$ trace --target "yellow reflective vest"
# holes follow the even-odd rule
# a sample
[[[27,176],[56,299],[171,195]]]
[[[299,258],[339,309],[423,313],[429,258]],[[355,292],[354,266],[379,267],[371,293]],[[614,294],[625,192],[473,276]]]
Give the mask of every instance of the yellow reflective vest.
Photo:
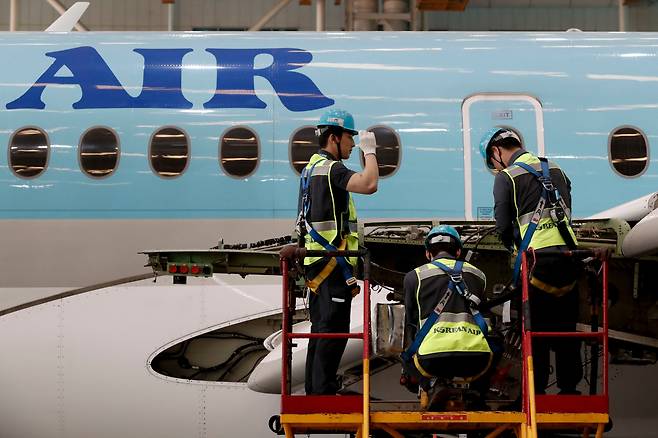
[[[444,355],[453,355],[461,353],[481,353],[491,355],[491,350],[484,335],[474,319],[466,300],[454,291],[439,318],[425,337],[416,353],[421,359],[430,358],[439,358]],[[447,274],[430,262],[415,269],[418,282],[416,293],[416,300],[418,307],[419,329],[426,320],[422,319],[421,298],[422,292],[432,289],[439,293],[446,293],[437,289],[437,280],[441,278],[447,279]],[[463,263],[462,275],[470,273],[482,280],[482,291],[470,291],[477,295],[483,293],[486,280],[484,273],[468,263]],[[455,266],[455,259],[439,258],[437,261],[451,268]]]
[[[526,189],[525,184],[519,182],[519,178],[530,173],[518,165],[514,164],[520,162],[527,164],[536,170],[541,174],[541,167],[540,160],[535,156],[529,153],[524,153],[517,158],[514,163],[502,171],[508,175],[512,182],[514,203],[516,211],[516,220],[520,234],[520,239],[523,240],[537,205],[539,199],[524,210],[520,210],[519,203],[520,197]],[[528,247],[539,249],[555,246],[566,245],[565,241],[562,237],[557,226],[550,217],[550,210],[547,205],[542,212],[542,216],[532,237]],[[566,222],[568,231],[577,245],[577,240],[570,224],[571,212],[568,208],[562,220]],[[554,163],[549,161],[549,169],[561,169]],[[532,184],[538,184],[536,178],[532,175]],[[551,172],[551,178],[554,179],[554,172]]]
[[[307,223],[329,242],[336,247],[340,247],[345,239],[345,250],[358,250],[358,240],[357,215],[355,205],[351,193],[347,192],[347,203],[348,211],[344,212],[337,211],[335,188],[331,183],[331,168],[338,162],[316,153],[311,158],[305,169],[313,168],[310,178],[309,188],[310,204],[306,219]],[[305,247],[309,250],[325,250],[324,246],[313,240],[309,233],[305,235]],[[320,260],[322,257],[305,257],[304,265],[310,265]],[[346,258],[353,267],[357,265],[357,257]]]

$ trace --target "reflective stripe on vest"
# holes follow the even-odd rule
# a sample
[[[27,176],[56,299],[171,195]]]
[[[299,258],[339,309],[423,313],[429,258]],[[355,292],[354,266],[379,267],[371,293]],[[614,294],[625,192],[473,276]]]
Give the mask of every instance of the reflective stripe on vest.
[[[337,225],[335,221],[321,221],[317,222],[313,222],[312,225],[315,230],[319,232],[322,231],[333,231],[337,229]],[[350,221],[348,223],[349,233],[357,233],[358,229],[356,223]]]
[[[337,162],[329,159],[319,154],[314,154],[307,165],[305,169],[312,169],[310,184],[313,184],[313,179],[326,177],[323,183],[327,184],[331,200],[331,207],[332,217],[321,218],[325,220],[312,221],[306,218],[310,226],[314,228],[320,236],[324,238],[330,243],[334,242],[338,234],[338,221],[336,217],[336,205],[330,178],[331,167]],[[347,240],[345,250],[358,250],[358,234],[356,209],[351,194],[348,193],[349,200],[348,205],[348,209],[349,217],[346,225],[347,233],[342,236],[342,240]],[[309,250],[326,250],[320,243],[314,241],[308,233],[305,237],[305,247]],[[321,259],[321,257],[307,257],[303,260],[305,265],[309,265]],[[351,257],[346,259],[352,267],[357,265],[357,258]],[[320,202],[326,202],[326,200],[320,200]]]
[[[435,276],[447,275],[445,272],[434,265],[430,263],[425,264],[415,269],[416,270],[419,281]],[[478,277],[484,281],[482,282],[486,282],[486,277],[483,272],[466,262],[462,266],[462,272],[470,273]],[[454,268],[455,261],[451,259],[440,259],[442,263],[443,263],[447,266]]]
[[[556,224],[552,221],[549,215],[549,209],[545,208],[542,212],[541,218],[528,246],[536,249],[540,249],[553,246],[565,245],[566,243],[560,234]],[[518,216],[518,208],[516,178],[529,172],[519,166],[513,164],[508,168],[503,170],[510,178],[512,182],[515,208]],[[529,165],[534,169],[541,173],[541,168],[540,159],[529,153],[525,153],[517,158],[514,163],[521,162]],[[517,225],[518,225],[521,239],[523,239],[530,223],[534,210],[516,217]],[[570,211],[567,209],[564,220],[569,224],[570,222]],[[576,243],[575,235],[570,225],[568,225],[568,230]],[[549,161],[549,169],[559,169],[559,167],[553,163]]]
[[[522,215],[518,218],[518,221],[520,225],[528,225],[531,221],[534,212],[529,212],[529,213]],[[550,218],[550,210],[546,207],[541,214],[541,219],[546,219]],[[571,217],[571,213],[570,209],[566,208],[565,211],[566,216],[570,218]]]

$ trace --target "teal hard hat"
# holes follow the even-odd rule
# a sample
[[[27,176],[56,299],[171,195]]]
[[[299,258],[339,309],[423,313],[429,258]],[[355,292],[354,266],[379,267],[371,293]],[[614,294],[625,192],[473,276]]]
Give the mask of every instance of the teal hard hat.
[[[490,159],[490,146],[497,141],[507,138],[515,138],[520,143],[522,143],[517,133],[512,129],[499,126],[496,126],[487,131],[481,139],[479,147],[480,153],[484,160],[486,165],[489,169],[494,170],[495,168]]]
[[[440,225],[432,228],[426,236],[424,244],[427,250],[432,244],[439,243],[448,243],[452,240],[455,240],[458,244],[461,249],[462,246],[461,237],[455,228],[451,226],[447,225]]]
[[[355,130],[354,117],[347,111],[339,109],[330,109],[321,116],[317,126],[319,129],[330,126],[336,126],[341,128],[353,135],[357,135],[359,131]]]

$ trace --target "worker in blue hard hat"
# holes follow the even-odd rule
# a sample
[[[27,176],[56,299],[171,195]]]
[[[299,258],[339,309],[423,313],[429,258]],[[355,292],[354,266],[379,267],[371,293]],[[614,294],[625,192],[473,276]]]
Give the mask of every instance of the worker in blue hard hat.
[[[414,391],[416,382],[420,385],[421,407],[428,408],[428,394],[433,378],[460,378],[469,382],[479,379],[489,369],[493,355],[487,338],[488,326],[477,308],[484,294],[486,283],[486,275],[474,266],[459,259],[462,251],[461,237],[453,226],[439,225],[431,229],[424,240],[425,254],[428,262],[407,273],[404,279],[405,313],[405,351],[402,355],[403,363],[403,383]],[[486,392],[486,383],[481,392]]]
[[[530,308],[533,331],[560,331],[575,332],[578,318],[578,293],[576,289],[579,266],[572,260],[563,256],[541,255],[544,250],[574,249],[578,246],[571,224],[571,183],[564,171],[554,162],[534,155],[525,149],[520,135],[509,127],[495,126],[486,133],[480,142],[480,152],[488,168],[497,171],[493,188],[496,228],[504,245],[517,252],[514,269],[513,284],[517,283],[520,276],[520,254],[529,248],[534,249],[537,256],[530,279]],[[535,389],[538,394],[543,394],[548,383],[550,364],[550,349],[555,350],[557,386],[562,394],[577,394],[576,388],[582,377],[582,371],[579,340],[562,338],[556,339],[537,338],[533,340],[533,352],[535,368]]]
[[[312,156],[302,173],[298,207],[297,231],[304,240],[305,247],[310,250],[358,250],[357,217],[355,205],[351,193],[371,194],[377,191],[379,172],[376,154],[376,140],[373,132],[356,131],[353,116],[345,110],[333,109],[321,115],[316,132],[321,150]],[[309,300],[311,331],[317,333],[345,333],[350,331],[351,300],[358,291],[355,276],[356,258],[306,257],[304,261],[306,282],[311,292]],[[310,339],[306,363],[305,388],[307,394],[334,394],[341,388],[336,375],[347,339]],[[357,134],[360,141],[359,147],[364,155],[364,170],[358,173],[349,169],[341,162],[350,156],[355,145],[354,138]]]

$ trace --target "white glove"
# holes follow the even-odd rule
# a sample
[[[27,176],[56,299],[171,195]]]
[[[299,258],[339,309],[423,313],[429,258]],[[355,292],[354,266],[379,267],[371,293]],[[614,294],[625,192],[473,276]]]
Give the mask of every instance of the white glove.
[[[363,130],[359,131],[359,138],[360,142],[358,146],[363,152],[364,156],[370,154],[375,154],[377,145],[376,144],[376,139],[374,133]]]

